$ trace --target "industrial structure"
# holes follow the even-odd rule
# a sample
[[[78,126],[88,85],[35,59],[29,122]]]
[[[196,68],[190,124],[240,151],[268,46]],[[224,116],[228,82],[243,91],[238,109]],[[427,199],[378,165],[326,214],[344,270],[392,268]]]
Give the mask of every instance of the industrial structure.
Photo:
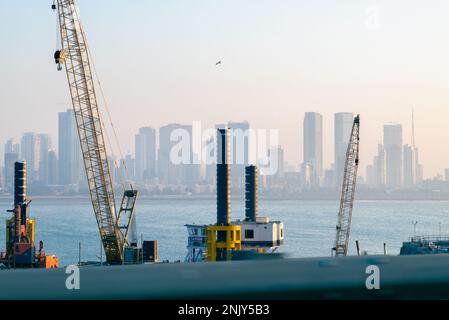
[[[187,250],[188,250],[185,260],[185,262],[199,262],[204,261],[207,257],[207,225],[186,224],[187,229],[188,233]]]
[[[15,162],[14,169],[14,209],[7,211],[12,213],[12,217],[6,221],[6,252],[0,254],[0,263],[8,267],[15,268],[57,268],[59,265],[59,259],[53,255],[46,255],[43,249],[43,241],[39,241],[39,247],[36,253],[35,236],[35,219],[29,218],[29,208],[31,200],[27,198],[26,188],[27,186],[27,174],[26,161],[22,162]]]
[[[279,221],[270,221],[268,217],[259,216],[258,211],[258,186],[259,176],[257,166],[251,165],[245,168],[245,219],[234,221],[233,224],[241,227],[242,237],[242,246],[245,250],[254,249],[260,252],[265,252],[270,249],[276,248],[283,244],[284,239],[283,228],[283,223]]]
[[[400,251],[400,255],[410,255],[433,254],[449,254],[449,236],[437,235],[439,236],[417,236],[411,237],[410,241],[403,242]]]
[[[217,129],[217,223],[207,227],[207,259],[210,261],[216,261],[231,260],[232,256],[232,251],[241,249],[241,228],[231,224],[231,207],[230,198],[231,194],[230,177],[231,172],[230,159],[230,132],[229,128]]]
[[[137,243],[131,243],[130,239],[132,227],[135,217],[135,206],[139,193],[130,185],[130,189],[124,191],[120,208],[117,212],[103,129],[104,124],[100,112],[95,88],[89,49],[87,41],[74,0],[56,0],[51,8],[58,13],[58,18],[61,44],[62,48],[57,50],[54,55],[55,62],[58,66],[58,70],[62,70],[62,64],[65,66],[75,117],[91,199],[100,235],[108,264],[120,264],[141,261],[138,257],[146,254],[138,253],[143,248],[137,248]],[[154,252],[146,255],[146,256],[155,256]]]
[[[336,228],[336,235],[335,246],[332,248],[336,256],[345,256],[347,255],[350,230],[354,200],[358,166],[359,162],[359,138],[360,118],[358,114],[354,119],[346,154],[345,166],[341,194],[340,206],[337,225]]]
[[[229,128],[217,129],[217,223],[213,225],[202,225],[190,224],[186,225],[188,232],[188,240],[186,262],[233,260],[233,256],[244,257],[244,253],[248,251],[262,253],[267,253],[271,248],[272,252],[284,243],[284,227],[281,221],[270,221],[268,217],[259,217],[258,212],[258,170],[256,166],[252,165],[245,167],[245,220],[231,221],[231,214],[230,193],[231,187],[230,182],[231,170],[229,152]]]

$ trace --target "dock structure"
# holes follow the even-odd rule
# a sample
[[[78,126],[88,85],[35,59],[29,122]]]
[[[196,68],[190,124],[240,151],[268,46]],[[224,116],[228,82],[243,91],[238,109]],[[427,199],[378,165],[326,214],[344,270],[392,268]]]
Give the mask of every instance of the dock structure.
[[[400,255],[405,255],[428,254],[434,254],[449,253],[449,235],[438,235],[436,236],[417,236],[411,237],[409,241],[403,242],[402,246],[400,250]]]
[[[243,220],[231,220],[230,188],[230,178],[231,172],[229,146],[229,128],[219,128],[217,133],[217,224],[207,226],[191,224],[186,225],[188,233],[186,262],[213,261],[219,261],[250,258],[254,252],[263,254],[275,252],[284,243],[284,224],[280,221],[272,221],[267,217],[259,216],[258,203],[258,195],[259,175],[257,166],[251,165],[245,167],[245,216]],[[200,235],[205,231],[207,236],[202,239]]]
[[[259,178],[258,167],[254,165],[250,165],[245,168],[245,219],[243,220],[232,221],[234,225],[240,226],[242,236],[241,241],[243,250],[255,250],[261,253],[269,252],[276,249],[284,243],[284,226],[282,222],[278,221],[270,221],[269,217],[259,216],[258,201],[258,184]]]
[[[185,226],[188,232],[187,250],[187,254],[184,262],[201,262],[206,259],[207,251],[207,225],[186,224]]]

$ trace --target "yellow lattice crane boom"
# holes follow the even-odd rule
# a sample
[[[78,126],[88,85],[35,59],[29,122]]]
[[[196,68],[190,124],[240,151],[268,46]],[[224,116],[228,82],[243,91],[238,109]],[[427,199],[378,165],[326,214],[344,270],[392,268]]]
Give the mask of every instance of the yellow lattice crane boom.
[[[59,19],[59,30],[62,48],[56,51],[54,57],[59,69],[65,66],[81,148],[90,196],[106,256],[106,261],[111,264],[121,264],[124,260],[124,249],[127,244],[128,233],[134,214],[134,207],[139,193],[135,190],[126,190],[124,195],[119,213],[117,214],[113,187],[108,160],[102,122],[93,79],[92,68],[87,41],[74,0],[56,0],[51,8],[57,11]],[[120,220],[125,221],[121,225]]]

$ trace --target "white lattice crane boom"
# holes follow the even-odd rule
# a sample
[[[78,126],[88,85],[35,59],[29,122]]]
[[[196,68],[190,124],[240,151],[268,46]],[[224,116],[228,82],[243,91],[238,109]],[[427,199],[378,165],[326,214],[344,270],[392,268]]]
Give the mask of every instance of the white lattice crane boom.
[[[359,138],[360,118],[358,114],[354,119],[347,149],[342,187],[341,193],[340,206],[337,225],[336,228],[336,238],[334,250],[336,256],[345,256],[347,255],[350,230],[354,200],[359,160]]]

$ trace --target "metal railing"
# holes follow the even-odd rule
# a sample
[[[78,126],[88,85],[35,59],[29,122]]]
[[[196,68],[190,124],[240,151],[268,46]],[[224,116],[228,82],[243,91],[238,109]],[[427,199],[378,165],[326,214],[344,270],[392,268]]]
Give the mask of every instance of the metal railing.
[[[449,235],[447,234],[445,235],[428,235],[414,236],[410,238],[410,242],[429,242],[448,241],[449,243]]]

